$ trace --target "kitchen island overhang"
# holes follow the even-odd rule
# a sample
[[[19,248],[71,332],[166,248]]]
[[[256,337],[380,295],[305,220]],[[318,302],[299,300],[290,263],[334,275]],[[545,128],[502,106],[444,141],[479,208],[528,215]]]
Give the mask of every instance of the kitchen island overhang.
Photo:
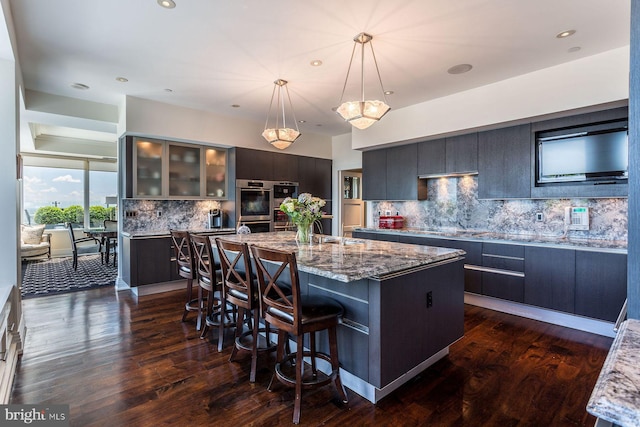
[[[464,250],[450,249],[352,238],[347,244],[341,240],[308,244],[297,244],[294,232],[276,232],[226,236],[222,238],[296,253],[300,275],[301,292],[313,295],[325,295],[334,298],[344,306],[345,312],[338,333],[339,358],[344,385],[374,403],[378,401],[448,354],[449,346],[464,335]],[[326,341],[323,336],[318,342],[320,351],[327,352]]]

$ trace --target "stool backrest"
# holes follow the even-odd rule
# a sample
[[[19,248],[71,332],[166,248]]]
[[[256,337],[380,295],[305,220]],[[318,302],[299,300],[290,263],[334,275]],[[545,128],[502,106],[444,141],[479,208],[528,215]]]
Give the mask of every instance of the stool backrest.
[[[188,231],[170,230],[173,246],[174,246],[176,255],[177,271],[180,276],[189,279],[195,279],[195,261],[192,255],[191,240]]]
[[[192,254],[195,264],[195,271],[199,280],[210,286],[216,286],[215,263],[210,240],[208,236],[203,236],[194,234],[190,234],[190,238],[192,250]]]
[[[218,251],[222,273],[222,283],[227,302],[251,310],[257,307],[259,295],[258,294],[258,287],[252,269],[249,248],[247,244],[216,238],[215,240]]]
[[[275,327],[296,335],[299,335],[302,330],[301,319],[301,307],[299,277],[295,253],[264,248],[252,245],[251,249],[256,267],[259,286],[261,314],[265,320]]]

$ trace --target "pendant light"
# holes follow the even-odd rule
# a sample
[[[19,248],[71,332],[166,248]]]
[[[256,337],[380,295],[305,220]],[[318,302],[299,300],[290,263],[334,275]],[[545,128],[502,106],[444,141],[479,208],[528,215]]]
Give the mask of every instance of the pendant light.
[[[386,99],[375,55],[371,41],[373,37],[369,34],[363,32],[354,37],[354,45],[340,101],[341,105],[337,108],[336,112],[344,119],[358,129],[366,129],[385,115],[391,109],[386,103]],[[365,100],[364,83],[364,46],[368,43],[370,47],[384,101],[374,100]],[[342,102],[357,45],[360,44],[361,50],[361,100]]]
[[[286,86],[288,82],[282,79],[277,79],[274,83],[274,88],[272,94],[271,100],[264,131],[262,135],[270,144],[279,149],[284,149],[290,146],[301,134],[299,131],[288,89]],[[285,105],[285,92],[290,106],[291,112],[296,129],[286,128]],[[276,108],[275,127],[269,128],[269,122],[276,92],[277,92]],[[282,120],[282,127],[280,127],[280,117]]]

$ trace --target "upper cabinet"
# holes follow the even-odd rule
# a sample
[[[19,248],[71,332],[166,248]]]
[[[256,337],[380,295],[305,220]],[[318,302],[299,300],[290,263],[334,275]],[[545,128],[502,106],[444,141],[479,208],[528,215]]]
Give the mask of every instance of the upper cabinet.
[[[227,149],[138,137],[126,137],[126,197],[133,198],[186,199],[212,198],[227,199]]]
[[[531,192],[531,139],[530,124],[526,124],[478,133],[478,198],[483,199],[530,198]]]
[[[418,169],[417,171],[419,176],[433,176],[453,174],[474,173],[478,171],[478,133],[468,134],[450,137],[418,143]]]
[[[401,146],[363,152],[363,200],[420,200],[426,198],[426,183],[422,180],[418,180],[418,144],[410,144]]]

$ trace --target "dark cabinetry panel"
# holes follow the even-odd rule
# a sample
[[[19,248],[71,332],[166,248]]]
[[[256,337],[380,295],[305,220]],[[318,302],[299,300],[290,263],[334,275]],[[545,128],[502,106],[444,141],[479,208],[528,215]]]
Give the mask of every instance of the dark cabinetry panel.
[[[176,271],[176,265],[172,258],[174,254],[171,239],[170,237],[165,237],[138,239],[132,239],[125,237],[123,240],[123,259],[129,261],[128,265],[123,266],[123,278],[131,287],[166,282],[178,279]]]
[[[472,133],[463,135],[446,138],[446,173],[478,172],[478,133]]]
[[[315,196],[325,199],[331,199],[331,193],[332,160],[327,159],[315,158],[303,156],[298,156],[298,178],[292,181],[299,181],[299,192],[308,192]]]
[[[485,295],[517,302],[524,302],[524,264],[525,248],[520,245],[516,245],[492,243],[483,243],[482,250],[482,266],[493,271],[482,271],[482,294]]]
[[[525,303],[537,306],[561,311],[574,314],[576,258],[576,251],[568,249],[560,249],[537,247],[526,247],[525,258]]]
[[[299,168],[298,156],[281,153],[273,153],[273,157],[272,180],[279,181],[283,181],[298,182]]]
[[[615,321],[627,295],[627,255],[622,254],[576,251],[576,278],[575,301],[575,313],[581,315],[609,321]]]
[[[274,153],[266,151],[242,148],[238,147],[236,150],[236,179],[273,180],[273,155]]]
[[[520,198],[529,198],[531,191],[531,141],[530,124],[516,126],[478,133],[478,196],[482,199]]]
[[[482,294],[484,295],[516,302],[524,303],[524,277],[510,274],[487,272],[482,272]]]
[[[411,144],[387,149],[386,174],[387,185],[386,187],[386,200],[416,200],[418,196],[417,159],[417,144]]]
[[[438,140],[426,141],[418,143],[418,164],[417,175],[429,175],[444,174],[446,171],[446,162],[445,158],[446,154],[446,144],[445,139],[436,139]]]
[[[387,196],[387,180],[386,176],[387,164],[387,159],[386,150],[374,150],[363,152],[362,159],[362,183],[363,199],[368,200],[385,200]]]

